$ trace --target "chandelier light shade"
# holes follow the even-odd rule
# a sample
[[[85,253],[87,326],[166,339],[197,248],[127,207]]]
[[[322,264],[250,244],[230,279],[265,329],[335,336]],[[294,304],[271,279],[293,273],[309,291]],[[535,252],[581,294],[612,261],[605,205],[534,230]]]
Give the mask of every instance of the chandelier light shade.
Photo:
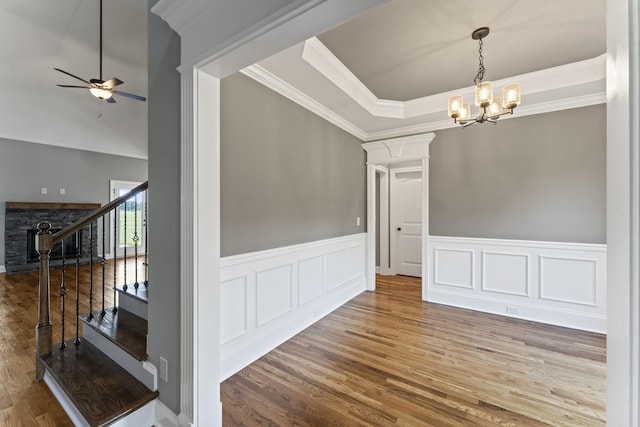
[[[491,81],[483,81],[485,71],[483,52],[483,39],[488,35],[490,31],[489,27],[481,27],[472,32],[472,39],[479,41],[479,65],[477,73],[474,79],[475,89],[475,104],[479,109],[479,115],[473,118],[471,116],[470,105],[464,103],[463,95],[456,95],[449,97],[448,104],[448,115],[453,118],[455,123],[462,125],[464,127],[478,123],[490,122],[495,124],[500,116],[507,114],[513,114],[513,110],[520,104],[521,99],[520,84],[509,84],[503,88],[503,94],[502,98],[494,98],[493,93],[493,86]]]

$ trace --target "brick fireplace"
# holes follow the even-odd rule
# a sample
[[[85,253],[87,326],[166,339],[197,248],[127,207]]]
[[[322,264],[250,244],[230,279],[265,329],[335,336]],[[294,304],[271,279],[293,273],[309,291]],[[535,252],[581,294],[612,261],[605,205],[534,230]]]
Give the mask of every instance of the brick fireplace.
[[[14,273],[38,270],[39,266],[34,238],[38,223],[50,222],[52,230],[56,231],[62,229],[95,210],[99,208],[101,204],[91,203],[40,203],[18,202],[6,202],[5,209],[5,266],[7,273]],[[77,238],[80,244],[79,249],[82,263],[86,263],[90,255],[90,235],[89,226],[85,226],[77,236],[72,236],[64,241],[64,245],[58,245],[52,250],[50,266],[55,267],[61,264],[62,252],[64,251],[68,261],[75,262]],[[93,249],[94,257],[97,256],[95,243]]]

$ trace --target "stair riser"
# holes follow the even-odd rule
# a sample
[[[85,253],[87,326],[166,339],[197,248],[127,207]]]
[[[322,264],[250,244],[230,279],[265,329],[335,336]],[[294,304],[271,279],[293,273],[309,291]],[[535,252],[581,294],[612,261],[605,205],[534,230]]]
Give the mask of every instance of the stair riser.
[[[126,293],[118,292],[118,307],[126,310],[148,321],[148,304],[138,299],[132,297]]]
[[[73,423],[77,427],[90,427],[90,425],[67,396],[63,389],[52,375],[46,372],[44,377],[44,381],[47,385],[62,407]]]
[[[92,328],[86,326],[83,322],[83,339],[88,341],[127,371],[151,390],[157,390],[157,380],[156,376],[144,368],[145,364],[152,366],[149,362],[142,362],[136,359]]]

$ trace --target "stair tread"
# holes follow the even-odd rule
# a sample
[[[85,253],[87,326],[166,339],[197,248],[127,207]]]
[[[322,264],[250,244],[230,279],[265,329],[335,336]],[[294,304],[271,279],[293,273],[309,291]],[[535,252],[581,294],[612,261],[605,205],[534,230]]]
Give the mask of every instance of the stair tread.
[[[116,290],[121,293],[123,293],[131,297],[139,300],[143,302],[148,302],[148,290],[146,285],[142,282],[138,282],[138,289],[135,288],[135,283],[127,285],[127,290],[124,289],[124,285],[120,285],[116,286]]]
[[[103,316],[100,311],[94,312],[91,320],[88,314],[78,316],[87,325],[91,327],[110,340],[138,360],[142,361],[147,360],[146,345],[148,326],[148,321],[124,309],[119,309],[114,313],[110,307]]]
[[[83,341],[76,345],[70,339],[65,350],[59,350],[59,344],[54,346],[54,350],[41,358],[47,370],[65,392],[69,398],[91,426],[105,426],[133,412],[158,397],[159,392],[150,390],[134,377],[89,342]]]

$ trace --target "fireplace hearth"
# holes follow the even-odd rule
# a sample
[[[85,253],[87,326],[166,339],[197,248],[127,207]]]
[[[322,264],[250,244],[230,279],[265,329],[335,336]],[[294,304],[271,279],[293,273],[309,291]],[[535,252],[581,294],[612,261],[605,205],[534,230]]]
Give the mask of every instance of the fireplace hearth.
[[[5,206],[5,266],[7,273],[34,271],[39,268],[39,257],[35,241],[38,223],[47,222],[51,224],[51,229],[53,233],[64,228],[99,208],[101,204],[91,203],[41,203],[7,202]],[[76,262],[76,246],[80,252],[80,264],[87,263],[90,255],[89,226],[87,225],[76,235],[71,236],[65,240],[63,245],[56,245],[50,255],[50,265],[54,268],[61,264],[63,250],[68,261]],[[93,255],[97,260],[96,245],[93,246]]]

